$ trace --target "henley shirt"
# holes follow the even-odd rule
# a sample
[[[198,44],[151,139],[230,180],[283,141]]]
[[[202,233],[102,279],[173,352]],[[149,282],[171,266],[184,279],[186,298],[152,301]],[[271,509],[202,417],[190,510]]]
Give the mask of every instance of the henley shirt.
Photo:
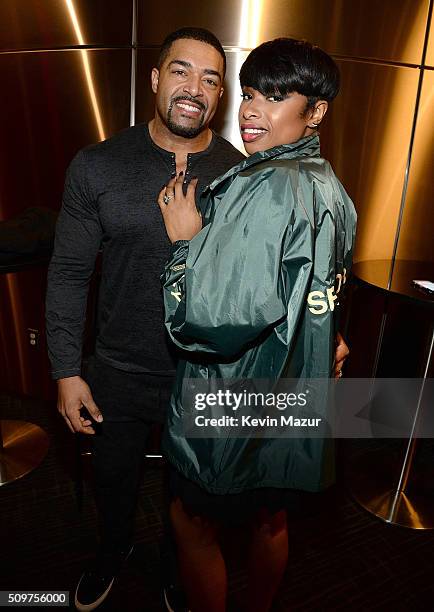
[[[147,125],[141,124],[122,131],[109,139],[81,150],[72,161],[67,171],[62,206],[57,223],[54,251],[49,267],[46,307],[47,340],[53,379],[81,375],[82,341],[85,321],[88,289],[98,253],[102,251],[101,283],[98,295],[96,353],[98,358],[114,368],[131,372],[173,375],[176,364],[175,354],[164,328],[164,311],[160,276],[170,255],[170,244],[157,201],[160,190],[176,172],[175,153],[164,150],[152,142]],[[243,155],[227,141],[214,133],[207,150],[187,155],[186,181],[198,176],[197,197],[210,182],[243,159]]]

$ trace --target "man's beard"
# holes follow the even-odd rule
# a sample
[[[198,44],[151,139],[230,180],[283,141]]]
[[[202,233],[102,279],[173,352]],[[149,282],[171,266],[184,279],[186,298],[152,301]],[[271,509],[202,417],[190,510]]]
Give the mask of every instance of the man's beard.
[[[173,107],[176,102],[181,100],[187,102],[192,102],[200,107],[202,111],[205,111],[206,109],[202,102],[183,96],[184,97],[177,97],[171,100],[167,114],[166,120],[169,130],[174,134],[182,137],[189,138],[193,138],[197,136],[204,128],[204,114],[202,113],[200,120],[199,125],[195,127],[188,127],[175,123],[172,119],[172,113]]]

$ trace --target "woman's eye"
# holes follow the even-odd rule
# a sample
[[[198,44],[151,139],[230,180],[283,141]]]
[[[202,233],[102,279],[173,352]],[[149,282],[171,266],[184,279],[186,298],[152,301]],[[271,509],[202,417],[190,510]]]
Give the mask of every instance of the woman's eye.
[[[279,95],[272,95],[267,97],[268,100],[274,102],[280,102],[284,100],[283,96]]]
[[[241,93],[241,96],[243,100],[248,101],[246,100],[251,100],[252,98],[251,94],[245,93]]]

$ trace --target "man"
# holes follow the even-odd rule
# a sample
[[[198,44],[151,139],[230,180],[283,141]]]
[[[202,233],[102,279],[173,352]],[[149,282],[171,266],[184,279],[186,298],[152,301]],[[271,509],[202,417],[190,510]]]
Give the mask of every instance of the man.
[[[59,392],[58,407],[71,431],[94,435],[94,420],[102,425],[95,439],[93,456],[97,504],[101,522],[101,544],[95,570],[82,576],[76,599],[77,609],[99,605],[108,592],[121,563],[130,548],[132,526],[138,491],[140,466],[151,424],[162,422],[174,375],[175,361],[164,332],[160,276],[170,252],[170,242],[166,234],[157,202],[158,193],[171,176],[183,172],[188,183],[192,176],[198,177],[198,191],[243,158],[240,152],[208,128],[223,91],[225,56],[219,41],[207,30],[187,28],[169,35],[162,46],[157,68],[152,69],[152,88],[156,96],[155,116],[149,124],[132,127],[106,141],[80,151],[68,169],[63,204],[57,228],[55,249],[49,272],[47,303],[47,327],[50,357]],[[98,331],[95,354],[85,380],[81,376],[81,345],[88,284],[100,247],[103,251],[101,283],[98,306]],[[91,419],[82,414],[81,406],[86,407]]]
[[[225,60],[223,48],[213,34],[204,29],[184,28],[169,35],[163,43],[157,67],[152,70],[152,89],[156,97],[155,115],[148,125],[134,126],[105,141],[80,151],[69,167],[56,234],[55,248],[49,271],[47,299],[47,333],[53,377],[58,380],[58,408],[71,431],[94,435],[93,456],[96,496],[101,526],[101,543],[94,571],[83,573],[76,594],[76,607],[80,610],[94,610],[106,597],[123,560],[128,556],[139,482],[140,466],[151,424],[163,420],[174,376],[175,358],[164,332],[162,297],[160,275],[169,256],[170,246],[157,202],[158,193],[171,177],[183,172],[187,184],[194,176],[198,181],[197,194],[215,178],[243,159],[242,154],[229,143],[211,131],[209,125],[223,91]],[[84,381],[81,375],[81,349],[88,285],[100,247],[103,253],[101,282],[98,304],[98,330],[95,353]],[[83,405],[89,414],[83,414]]]

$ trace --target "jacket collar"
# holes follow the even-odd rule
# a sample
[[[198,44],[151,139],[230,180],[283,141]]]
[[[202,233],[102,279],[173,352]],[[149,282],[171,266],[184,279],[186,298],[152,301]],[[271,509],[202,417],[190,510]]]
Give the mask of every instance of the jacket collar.
[[[214,190],[216,186],[220,184],[233,175],[241,172],[246,169],[270,159],[280,158],[287,159],[302,157],[320,157],[320,142],[318,133],[303,138],[293,143],[281,145],[262,151],[257,152],[232,168],[223,175],[215,179],[204,191]]]

